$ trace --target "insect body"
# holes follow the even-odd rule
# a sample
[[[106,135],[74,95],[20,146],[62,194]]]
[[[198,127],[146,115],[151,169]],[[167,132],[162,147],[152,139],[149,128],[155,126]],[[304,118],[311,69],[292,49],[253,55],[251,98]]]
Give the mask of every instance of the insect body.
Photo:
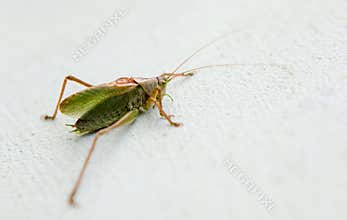
[[[81,135],[96,133],[87,156],[77,180],[69,197],[69,203],[74,206],[74,197],[80,185],[83,176],[99,137],[113,129],[125,124],[133,122],[140,113],[148,110],[152,105],[158,108],[160,115],[166,118],[170,124],[176,127],[182,125],[171,120],[172,115],[167,114],[163,109],[162,103],[162,99],[165,94],[165,90],[168,83],[173,79],[177,77],[191,76],[197,71],[206,68],[222,66],[243,66],[247,65],[260,66],[264,66],[264,64],[226,64],[205,66],[185,71],[180,73],[176,73],[180,67],[181,67],[195,55],[205,48],[211,45],[216,41],[233,32],[229,32],[203,46],[186,59],[171,73],[165,73],[157,77],[149,78],[138,78],[126,77],[120,78],[112,82],[94,86],[70,75],[65,77],[58,100],[57,104],[52,116],[45,116],[44,119],[49,120],[54,120],[59,110],[64,114],[79,118],[74,125],[69,125],[74,128],[74,132]],[[89,88],[76,93],[62,100],[66,85],[68,81],[73,81]],[[265,64],[278,67],[283,68],[281,65],[273,64]]]
[[[178,74],[165,74],[161,76],[153,78],[121,78],[113,82],[93,87],[77,93],[65,99],[60,105],[60,109],[62,113],[72,116],[80,116],[76,123],[71,126],[75,128],[74,132],[82,135],[92,133],[109,126],[117,121],[128,113],[135,118],[141,112],[148,110],[154,103],[160,110],[161,115],[165,117],[166,115],[162,108],[161,101],[162,97],[162,93],[165,89],[166,85],[173,77],[178,76]],[[166,117],[172,125],[178,126],[179,124],[171,121],[170,117]]]
[[[161,116],[165,117],[171,125],[178,127],[182,124],[171,121],[172,115],[168,115],[163,109],[162,104],[162,99],[165,92],[166,86],[172,79],[182,76],[191,76],[193,72],[187,72],[183,73],[173,73],[163,74],[157,77],[149,78],[131,78],[126,77],[120,78],[112,82],[94,86],[79,79],[73,76],[67,76],[64,81],[56,108],[52,116],[45,116],[44,119],[49,120],[54,120],[59,109],[64,114],[79,118],[74,125],[69,125],[74,128],[73,132],[83,135],[97,132],[79,176],[71,193],[69,199],[69,204],[74,205],[74,197],[77,191],[88,163],[93,152],[98,138],[114,128],[118,127],[127,123],[134,121],[139,114],[146,111],[153,105],[157,107]],[[74,81],[89,88],[74,94],[61,101],[66,87],[67,81]]]

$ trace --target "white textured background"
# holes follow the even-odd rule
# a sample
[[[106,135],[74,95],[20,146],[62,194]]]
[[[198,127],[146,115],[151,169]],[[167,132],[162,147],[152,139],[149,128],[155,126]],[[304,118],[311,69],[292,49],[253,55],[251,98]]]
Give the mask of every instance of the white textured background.
[[[0,219],[220,219],[346,219],[347,189],[347,95],[347,0],[259,0],[191,1],[184,0],[166,1],[124,1],[118,1],[60,1],[55,3],[44,1],[2,1],[0,12],[0,97]],[[167,99],[164,104],[168,112],[177,114],[175,119],[185,123],[182,128],[172,128],[153,110],[139,117],[135,124],[114,131],[100,140],[77,198],[80,207],[74,210],[67,205],[67,196],[78,173],[93,137],[75,137],[64,124],[74,120],[60,115],[55,122],[42,122],[39,115],[52,112],[64,76],[71,73],[89,82],[97,84],[124,76],[151,76],[170,71],[184,58],[205,43],[225,32],[239,28],[243,29],[202,52],[189,63],[185,68],[218,63],[278,63],[287,65],[290,73],[274,67],[246,67],[206,70],[190,79],[176,81],[168,87],[168,93],[174,97],[174,103]],[[78,63],[74,62],[71,55],[119,8],[129,12],[99,40]],[[260,195],[249,190],[247,180],[258,187],[275,205],[269,212],[260,201]],[[69,93],[82,88],[69,84]],[[240,171],[240,175],[228,169],[231,164]]]

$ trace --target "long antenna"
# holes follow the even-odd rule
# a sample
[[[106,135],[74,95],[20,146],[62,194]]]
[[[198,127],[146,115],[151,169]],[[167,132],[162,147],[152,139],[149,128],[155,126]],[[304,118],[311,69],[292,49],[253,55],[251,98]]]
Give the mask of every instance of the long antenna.
[[[184,71],[180,73],[182,75],[193,74],[197,71],[199,70],[211,68],[216,67],[229,67],[246,66],[254,66],[252,67],[261,66],[270,66],[279,68],[288,72],[289,73],[291,73],[289,69],[288,69],[286,65],[282,64],[268,63],[259,63],[241,64],[235,63],[233,64],[220,64],[203,66],[187,70]]]
[[[193,57],[201,51],[217,42],[218,41],[222,39],[227,37],[228,36],[233,33],[238,32],[241,30],[245,29],[245,27],[242,28],[228,32],[216,38],[204,45],[193,53],[193,54],[188,57],[179,65],[176,68],[172,73],[174,74],[175,73],[185,64]]]

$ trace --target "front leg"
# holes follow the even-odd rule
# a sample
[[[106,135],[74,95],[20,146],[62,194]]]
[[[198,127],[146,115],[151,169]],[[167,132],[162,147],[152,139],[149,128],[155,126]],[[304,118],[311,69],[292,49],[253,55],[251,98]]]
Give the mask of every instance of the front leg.
[[[174,115],[168,115],[163,109],[160,103],[159,102],[155,102],[155,104],[157,107],[159,111],[161,116],[165,117],[166,119],[170,124],[171,125],[177,127],[181,126],[182,124],[183,123],[173,122],[171,119],[171,117]]]
[[[161,116],[165,117],[166,120],[173,126],[178,127],[182,125],[182,123],[178,123],[171,120],[171,117],[174,115],[169,115],[163,110],[162,101],[162,97],[161,90],[158,86],[158,88],[156,88],[152,94],[149,99],[149,103],[147,105],[149,106],[150,103],[154,103],[155,105],[158,109]]]

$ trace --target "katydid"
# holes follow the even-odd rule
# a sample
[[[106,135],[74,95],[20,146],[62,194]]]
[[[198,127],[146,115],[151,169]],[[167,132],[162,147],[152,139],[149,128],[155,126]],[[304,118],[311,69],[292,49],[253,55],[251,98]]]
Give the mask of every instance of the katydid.
[[[64,79],[56,107],[51,116],[45,115],[44,120],[54,120],[59,110],[64,114],[78,118],[74,125],[69,125],[74,128],[73,132],[82,135],[96,133],[88,153],[81,170],[68,199],[70,205],[75,205],[74,198],[77,192],[86,169],[96,145],[97,140],[103,135],[115,128],[133,122],[139,114],[148,110],[153,106],[157,107],[161,116],[162,116],[173,126],[178,127],[182,124],[172,120],[172,115],[166,113],[163,108],[162,103],[162,99],[165,94],[167,84],[177,77],[182,77],[191,76],[199,70],[212,67],[221,66],[268,65],[281,66],[274,64],[226,64],[205,66],[177,73],[179,69],[195,55],[200,51],[211,45],[216,41],[227,35],[223,35],[200,48],[182,62],[175,70],[170,73],[165,73],[158,76],[150,78],[132,77],[123,77],[111,82],[94,86],[75,77],[70,75]],[[88,88],[76,93],[62,100],[66,85],[68,81],[73,81]]]

